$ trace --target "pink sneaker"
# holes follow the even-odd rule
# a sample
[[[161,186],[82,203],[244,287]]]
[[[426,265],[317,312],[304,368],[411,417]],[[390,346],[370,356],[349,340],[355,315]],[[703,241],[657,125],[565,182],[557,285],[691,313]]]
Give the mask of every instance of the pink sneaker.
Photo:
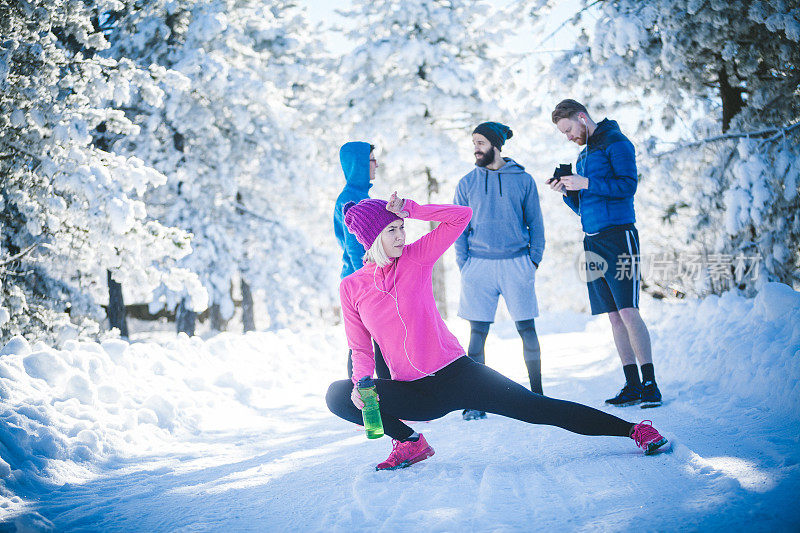
[[[416,441],[409,441],[401,442],[393,439],[393,449],[388,458],[376,466],[376,470],[392,470],[400,468],[404,468],[428,458],[434,455],[434,449],[430,447],[422,434],[419,434],[419,439]]]
[[[643,449],[645,455],[650,455],[662,451],[661,448],[668,443],[667,439],[662,436],[652,425],[652,421],[646,420],[634,425],[631,437],[635,441],[636,445]]]

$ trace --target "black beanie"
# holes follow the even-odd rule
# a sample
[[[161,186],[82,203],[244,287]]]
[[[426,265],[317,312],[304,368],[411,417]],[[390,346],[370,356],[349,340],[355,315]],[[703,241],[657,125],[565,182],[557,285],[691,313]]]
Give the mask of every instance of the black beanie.
[[[506,125],[496,122],[485,122],[480,124],[474,129],[473,134],[476,133],[480,134],[487,138],[491,144],[499,149],[502,147],[505,141],[513,137],[513,131]]]

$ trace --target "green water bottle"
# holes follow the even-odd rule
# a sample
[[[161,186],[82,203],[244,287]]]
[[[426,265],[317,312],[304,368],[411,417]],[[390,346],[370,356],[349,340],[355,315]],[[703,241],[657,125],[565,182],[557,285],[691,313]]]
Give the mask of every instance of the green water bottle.
[[[362,410],[362,415],[367,437],[369,439],[376,439],[382,437],[384,433],[379,407],[378,399],[375,386],[371,377],[364,377],[359,380],[357,386],[361,398],[364,402],[364,406]]]

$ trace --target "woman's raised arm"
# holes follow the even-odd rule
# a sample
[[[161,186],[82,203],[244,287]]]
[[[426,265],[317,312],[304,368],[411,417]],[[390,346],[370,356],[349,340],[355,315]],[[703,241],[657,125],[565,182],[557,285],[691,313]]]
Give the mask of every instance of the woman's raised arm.
[[[408,213],[408,218],[426,221],[436,221],[441,223],[436,228],[412,244],[407,246],[404,252],[409,258],[420,263],[433,264],[456,240],[462,233],[471,219],[472,211],[471,207],[449,204],[434,204],[420,205],[412,200],[405,200],[402,210]]]

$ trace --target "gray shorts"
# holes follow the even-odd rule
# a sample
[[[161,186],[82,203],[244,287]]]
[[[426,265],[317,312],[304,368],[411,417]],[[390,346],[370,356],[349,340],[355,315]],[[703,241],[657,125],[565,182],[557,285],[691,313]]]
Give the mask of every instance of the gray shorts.
[[[513,258],[505,259],[487,259],[472,257],[468,259],[461,271],[461,292],[458,316],[468,320],[487,322],[493,322],[498,302],[498,297],[502,294],[512,318],[516,321],[529,320],[538,316],[538,306],[535,291],[535,280],[536,268],[527,254]]]

